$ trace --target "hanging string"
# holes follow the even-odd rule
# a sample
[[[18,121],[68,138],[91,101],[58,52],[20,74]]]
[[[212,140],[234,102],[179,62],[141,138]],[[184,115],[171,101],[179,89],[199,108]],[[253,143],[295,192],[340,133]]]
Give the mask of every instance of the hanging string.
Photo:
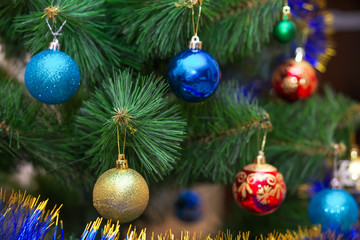
[[[267,133],[267,129],[265,129],[264,135],[261,148],[260,152],[264,153],[264,150],[266,142]]]
[[[124,129],[124,137],[123,150],[123,155],[126,155],[124,153],[125,149],[126,137],[126,129]]]
[[[199,23],[201,14],[202,6],[202,1],[198,1],[199,3],[199,12],[197,22],[195,27],[195,16],[194,5],[196,5],[192,2],[195,0],[191,0],[192,6],[192,20],[193,30],[194,36],[197,36],[198,31],[199,27]]]
[[[257,136],[257,149],[260,149],[260,133],[261,129],[259,128],[258,127]]]
[[[118,153],[118,157],[120,160],[122,156],[125,156],[125,151],[126,135],[126,128],[124,131],[124,139],[123,148],[123,152],[121,155],[120,142],[119,126],[117,123],[117,139]]]
[[[48,26],[54,38],[53,41],[56,41],[57,40],[57,36],[62,35],[62,33],[59,33],[63,30],[62,29],[66,23],[67,21],[65,20],[60,27],[56,32],[53,32],[52,28],[49,23],[48,20],[49,19],[45,19]]]
[[[340,182],[338,178],[338,173],[337,169],[338,163],[338,154],[340,150],[340,148],[339,144],[334,144],[333,147],[333,161],[334,159],[333,166],[333,179],[331,181],[331,187],[334,189],[338,189],[342,187]]]
[[[119,127],[117,123],[117,140],[118,152],[119,160],[120,158],[120,151],[121,153],[120,148],[119,133]]]

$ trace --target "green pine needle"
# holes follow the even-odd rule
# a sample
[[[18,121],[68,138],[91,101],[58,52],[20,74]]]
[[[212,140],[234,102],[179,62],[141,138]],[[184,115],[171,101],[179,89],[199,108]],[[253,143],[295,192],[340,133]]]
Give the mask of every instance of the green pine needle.
[[[68,162],[73,160],[72,148],[68,144],[68,142],[64,136],[64,129],[54,117],[57,113],[49,108],[43,108],[42,104],[32,101],[24,93],[24,87],[12,80],[8,80],[1,77],[0,84],[0,156],[5,160],[1,163],[6,165],[5,159],[13,159],[6,164],[13,165],[21,161],[27,161],[31,162],[36,166],[40,166],[46,170],[52,171],[57,175],[62,177],[67,176],[70,180],[72,169],[68,166]]]
[[[108,22],[105,15],[106,11],[104,1],[92,0],[81,1],[65,0],[60,0],[55,3],[60,6],[60,12],[57,16],[55,25],[51,19],[48,20],[54,31],[66,20],[67,22],[63,28],[62,35],[58,37],[61,46],[61,50],[71,56],[78,64],[82,75],[82,79],[89,80],[96,82],[111,71],[112,67],[119,67],[130,66],[140,70],[142,66],[140,59],[136,57],[136,49],[128,46],[119,45],[117,40],[107,32],[108,29],[115,27]],[[16,29],[23,37],[25,41],[25,46],[34,54],[47,49],[53,38],[45,21],[44,13],[44,9],[50,5],[48,1],[42,0],[36,0],[34,4],[37,8],[29,14],[16,17],[15,25]]]
[[[202,11],[200,25],[198,34],[203,43],[203,47],[217,58],[221,64],[231,60],[234,61],[234,56],[245,56],[260,52],[265,44],[263,43],[269,42],[273,26],[280,18],[283,2],[275,0],[243,0],[239,1],[219,0],[203,0]],[[180,3],[184,1],[164,0],[154,1],[150,0],[136,1],[118,0],[108,0],[110,7],[109,9],[114,21],[120,25],[116,32],[124,35],[128,43],[137,45],[145,58],[168,58],[187,47],[188,43],[193,35],[192,28],[192,20],[191,8],[184,6],[177,6],[176,3]],[[195,6],[195,16],[198,12],[198,8]]]
[[[96,90],[93,96],[87,101],[85,101],[76,118],[76,128],[80,137],[79,144],[83,144],[87,148],[86,154],[90,159],[90,168],[94,170],[99,174],[115,166],[115,161],[118,155],[117,148],[117,127],[119,125],[121,153],[122,152],[125,130],[126,132],[126,141],[125,154],[129,162],[129,166],[144,174],[147,178],[151,177],[155,180],[161,178],[170,172],[179,154],[180,144],[185,135],[184,131],[186,125],[185,121],[181,118],[178,106],[169,104],[164,97],[167,87],[165,83],[153,75],[147,76],[139,76],[135,77],[128,71],[115,72],[113,77],[103,82],[102,87]],[[122,111],[126,124],[117,124],[115,120],[119,110]]]
[[[245,98],[240,90],[240,86],[233,81],[221,83],[217,92],[217,96],[198,104],[182,104],[182,111],[188,122],[188,138],[184,146],[182,153],[182,159],[176,168],[178,181],[182,184],[204,180],[219,183],[228,183],[232,182],[237,172],[255,157],[260,146],[257,143],[257,133],[262,129],[269,129],[271,126],[270,120],[266,112],[258,105],[257,101],[251,101],[250,98]]]
[[[332,144],[339,143],[349,142],[350,136],[349,128],[352,124],[348,114],[348,110],[354,107],[356,103],[340,94],[335,94],[331,89],[326,87],[324,97],[318,94],[304,101],[298,101],[293,103],[289,103],[280,101],[268,103],[266,108],[272,118],[272,122],[275,130],[269,133],[266,151],[267,160],[276,166],[283,174],[290,191],[294,192],[297,186],[306,181],[312,176],[320,174],[323,161],[327,156],[332,160]],[[359,113],[354,111],[354,127],[359,124]],[[346,118],[349,125],[339,128],[339,124]]]

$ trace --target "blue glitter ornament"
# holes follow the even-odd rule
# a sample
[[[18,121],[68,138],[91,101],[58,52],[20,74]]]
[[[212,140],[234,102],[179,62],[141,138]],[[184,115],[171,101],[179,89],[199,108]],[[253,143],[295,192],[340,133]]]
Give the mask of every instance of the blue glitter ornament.
[[[56,39],[56,42],[52,42],[49,49],[36,54],[30,61],[27,66],[25,72],[25,84],[28,90],[33,97],[42,102],[49,104],[60,104],[70,99],[78,90],[80,83],[80,71],[75,61],[67,54],[58,50],[58,44]]]
[[[338,233],[347,234],[355,224],[358,219],[358,207],[356,202],[354,198],[348,193],[344,190],[338,189],[324,189],[313,197],[310,203],[308,211],[309,217],[313,224],[321,224],[322,229],[323,233],[329,229]]]
[[[207,52],[202,50],[201,42],[197,36],[194,36],[190,43],[189,49],[182,51],[172,58],[168,66],[167,73],[167,80],[174,94],[179,98],[185,101],[194,103],[203,101],[210,97],[214,93],[218,86],[220,80],[221,74],[219,66],[214,57]]]

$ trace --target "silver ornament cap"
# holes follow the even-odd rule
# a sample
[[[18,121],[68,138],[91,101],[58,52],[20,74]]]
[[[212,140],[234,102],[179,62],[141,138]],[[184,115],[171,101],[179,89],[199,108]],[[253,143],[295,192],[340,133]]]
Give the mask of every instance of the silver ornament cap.
[[[60,45],[58,41],[59,40],[55,38],[49,45],[49,50],[58,50],[59,52],[60,48]]]
[[[190,42],[189,43],[189,49],[197,50],[201,50],[202,48],[202,43],[197,35],[196,35],[192,37]]]

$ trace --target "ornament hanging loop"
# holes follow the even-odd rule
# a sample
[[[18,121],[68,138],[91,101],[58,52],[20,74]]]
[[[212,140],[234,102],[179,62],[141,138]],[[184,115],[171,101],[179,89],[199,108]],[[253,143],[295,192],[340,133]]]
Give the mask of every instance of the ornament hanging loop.
[[[65,20],[60,27],[56,32],[53,31],[51,26],[50,25],[48,21],[48,19],[45,19],[50,31],[53,36],[54,37],[52,42],[51,42],[49,46],[49,50],[60,50],[60,45],[58,41],[57,36],[62,35],[62,33],[59,33],[63,30],[62,29],[66,23],[67,21]]]
[[[259,164],[265,164],[266,162],[264,151],[265,146],[266,142],[267,133],[267,129],[265,129],[265,130],[262,142],[261,149],[260,149],[258,154],[254,161],[254,163]]]
[[[192,6],[192,20],[193,30],[194,36],[197,36],[198,31],[199,27],[199,23],[202,9],[202,1],[197,1],[195,4],[194,0],[191,0]],[[197,3],[199,3],[199,10],[197,22],[195,27],[195,18],[194,14],[195,16],[194,5]]]
[[[202,5],[202,1],[197,1],[191,0],[192,15],[192,19],[193,33],[194,35],[191,40],[189,44],[189,49],[194,49],[201,50],[202,48],[202,43],[197,35],[199,27],[199,23],[201,15]],[[195,16],[194,5],[198,3],[199,5],[199,11],[196,26],[195,23]]]
[[[284,20],[288,20],[288,19],[291,15],[291,10],[289,5],[288,7],[288,1],[286,0],[284,5],[283,8],[282,13],[283,11],[283,15],[282,19]]]
[[[330,183],[332,189],[342,189],[342,185],[338,178],[337,165],[338,167],[338,157],[339,153],[344,146],[339,144],[333,144],[333,178]]]
[[[267,129],[265,129],[265,130],[262,143],[260,152],[264,153],[264,150],[266,142],[267,133]]]
[[[128,169],[128,162],[126,158],[125,157],[124,151],[125,151],[126,132],[126,128],[125,130],[124,141],[123,151],[122,155],[120,150],[119,131],[119,127],[117,123],[117,137],[118,155],[118,159],[116,161],[116,168],[119,169]]]

